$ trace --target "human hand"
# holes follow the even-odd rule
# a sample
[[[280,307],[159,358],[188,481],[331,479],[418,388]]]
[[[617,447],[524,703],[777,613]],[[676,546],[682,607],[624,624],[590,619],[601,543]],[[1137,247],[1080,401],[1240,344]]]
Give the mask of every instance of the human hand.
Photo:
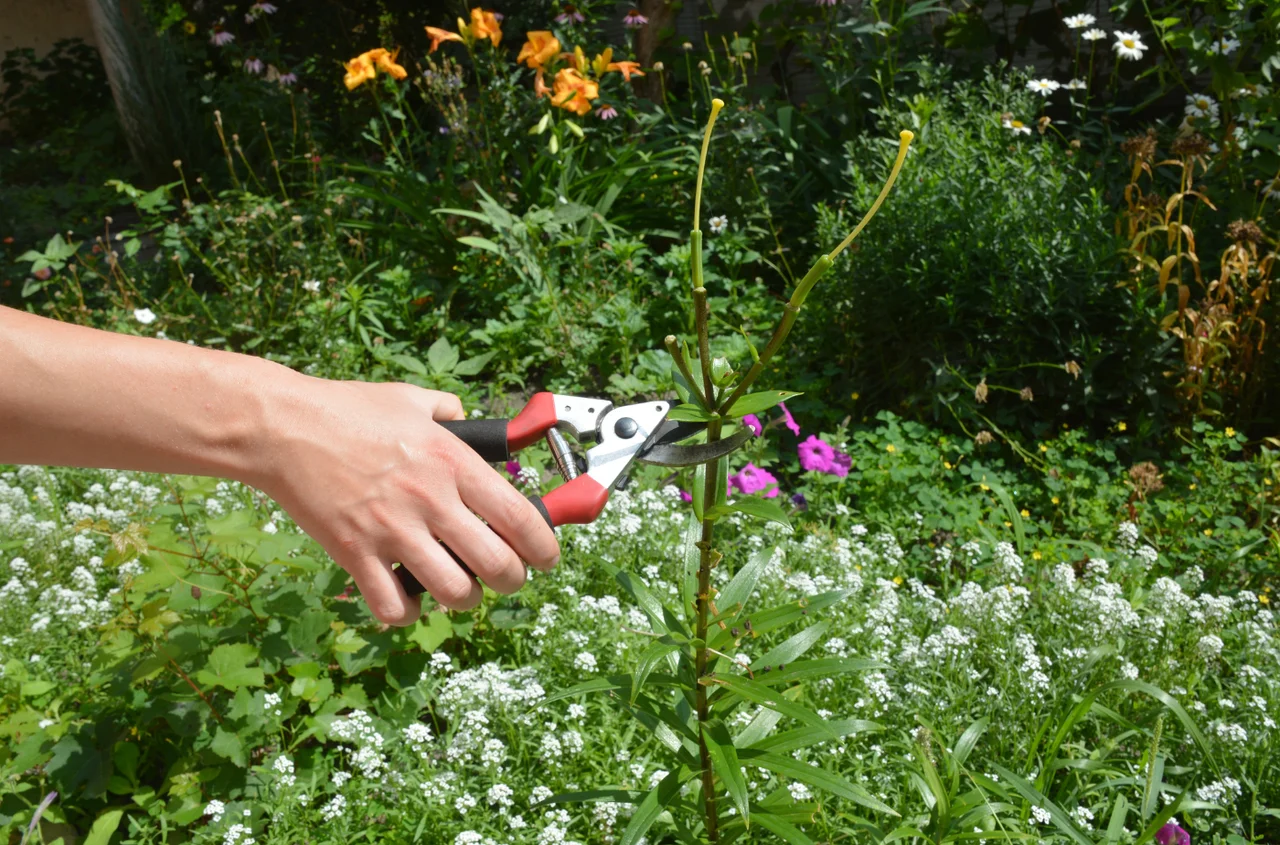
[[[536,569],[549,570],[560,557],[556,537],[532,504],[472,450],[437,423],[464,418],[457,396],[407,385],[333,381],[300,376],[281,415],[270,414],[262,470],[246,480],[274,498],[352,576],[374,615],[386,624],[409,625],[420,616],[419,598],[409,596],[391,571],[394,561],[407,567],[438,603],[454,609],[468,609],[479,604],[483,589],[440,545],[451,548],[486,585],[502,594],[516,592],[527,578],[523,560]]]

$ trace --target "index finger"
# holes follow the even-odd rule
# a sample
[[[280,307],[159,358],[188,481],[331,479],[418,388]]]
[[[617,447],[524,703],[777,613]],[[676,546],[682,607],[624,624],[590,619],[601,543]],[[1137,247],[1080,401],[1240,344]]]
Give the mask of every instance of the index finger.
[[[517,555],[532,567],[543,571],[551,569],[559,561],[560,551],[555,534],[535,506],[510,483],[474,452],[463,445],[462,450],[470,454],[459,461],[456,480],[459,494],[466,505],[489,524],[493,531],[507,543]]]

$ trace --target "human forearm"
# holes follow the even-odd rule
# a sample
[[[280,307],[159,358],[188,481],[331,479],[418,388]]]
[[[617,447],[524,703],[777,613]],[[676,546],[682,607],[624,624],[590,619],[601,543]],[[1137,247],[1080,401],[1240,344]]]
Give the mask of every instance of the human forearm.
[[[288,395],[302,377],[282,366],[261,359],[155,339],[116,334],[63,323],[0,307],[0,463],[84,466],[220,476],[255,483],[268,460],[268,413],[288,404]]]

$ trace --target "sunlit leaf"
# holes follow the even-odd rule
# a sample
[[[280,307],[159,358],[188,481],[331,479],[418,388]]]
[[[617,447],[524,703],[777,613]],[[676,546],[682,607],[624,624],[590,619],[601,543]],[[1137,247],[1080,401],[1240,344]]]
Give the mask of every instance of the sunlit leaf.
[[[747,785],[736,749],[723,725],[717,724],[703,726],[703,739],[712,762],[712,768],[720,778],[745,824],[749,826],[749,799]]]
[[[872,796],[864,789],[851,783],[843,777],[784,755],[742,748],[739,753],[740,758],[746,765],[757,766],[800,781],[875,811],[898,817],[900,815],[890,807]]]
[[[739,398],[729,410],[728,417],[739,417],[749,414],[757,414],[801,394],[793,391],[775,390],[748,394]]]

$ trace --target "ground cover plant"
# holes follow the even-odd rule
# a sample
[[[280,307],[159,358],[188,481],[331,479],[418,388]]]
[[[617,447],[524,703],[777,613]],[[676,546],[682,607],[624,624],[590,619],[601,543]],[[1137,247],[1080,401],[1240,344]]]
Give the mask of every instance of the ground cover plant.
[[[468,614],[431,613],[406,631],[379,626],[339,569],[260,493],[218,480],[0,467],[0,827],[11,841],[500,843],[859,842],[1267,843],[1280,839],[1276,586],[1280,563],[1280,489],[1273,353],[1278,23],[1270,4],[1181,2],[1047,10],[793,0],[734,24],[704,16],[705,37],[682,40],[665,4],[524,4],[512,9],[329,5],[308,25],[291,3],[165,4],[149,10],[206,128],[194,152],[128,161],[88,50],[65,45],[53,59],[13,56],[0,164],[0,301],[90,325],[263,355],[317,376],[410,382],[459,393],[474,416],[506,414],[534,390],[681,400],[680,415],[757,433],[738,454],[700,473],[639,472],[594,525],[562,529],[562,565]],[[514,484],[545,492],[553,475],[548,454],[536,448],[508,468]],[[847,249],[831,251],[873,206],[898,165],[903,175],[870,229]],[[1034,68],[1001,64],[1033,43],[1045,51]]]

